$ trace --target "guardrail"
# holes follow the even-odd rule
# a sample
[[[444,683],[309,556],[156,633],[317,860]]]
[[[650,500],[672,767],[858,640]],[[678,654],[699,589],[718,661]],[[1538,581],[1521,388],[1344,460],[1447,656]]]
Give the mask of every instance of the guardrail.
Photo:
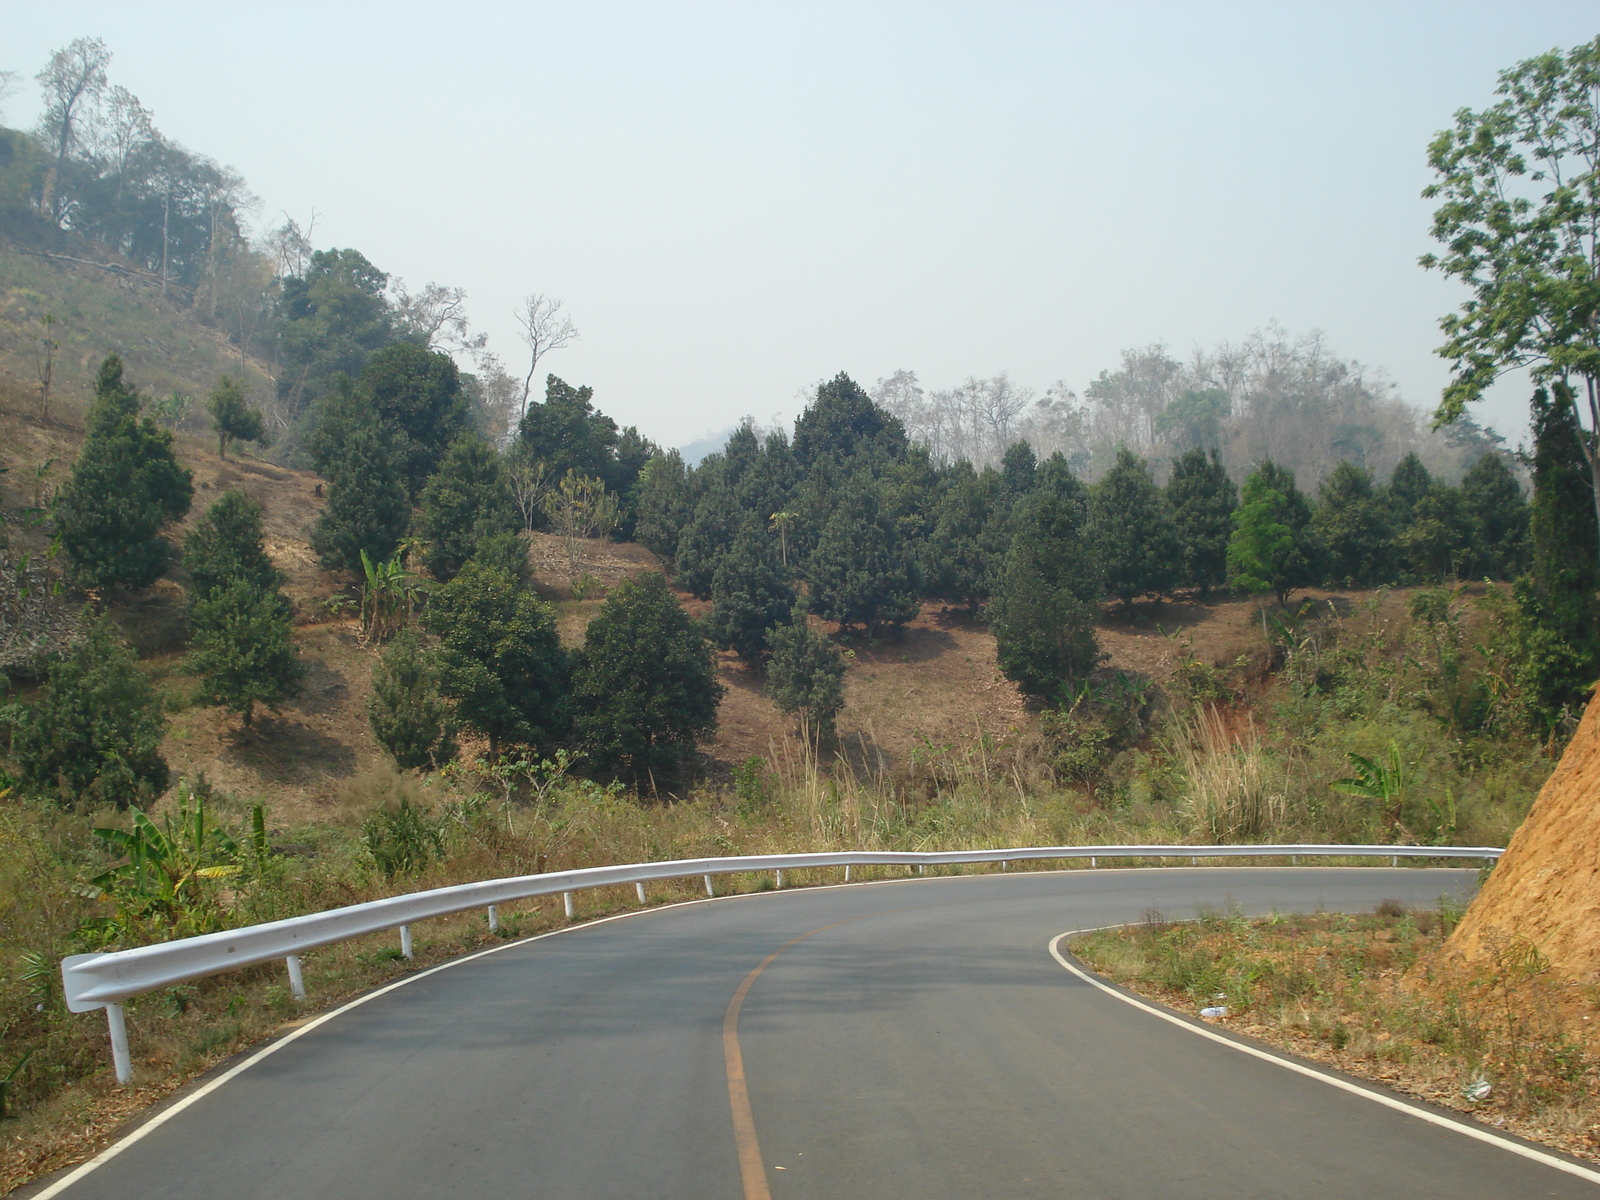
[[[724,857],[589,868],[465,884],[399,896],[257,925],[119,951],[69,956],[62,963],[65,1002],[72,1013],[106,1009],[117,1080],[127,1084],[132,1073],[121,1001],[158,988],[284,958],[293,996],[302,1001],[306,995],[299,956],[307,951],[385,930],[398,930],[403,957],[412,958],[411,923],[485,907],[491,932],[498,929],[498,906],[512,901],[561,893],[569,920],[573,914],[574,891],[635,883],[640,904],[645,903],[645,882],[701,876],[708,895],[715,895],[715,875],[773,871],[780,889],[785,871],[843,866],[846,883],[854,866],[910,866],[924,872],[928,866],[1000,863],[1004,871],[1012,862],[1087,858],[1095,868],[1100,859],[1206,859],[1246,857],[1288,858],[1296,865],[1301,857],[1382,857],[1397,865],[1401,858],[1457,858],[1495,860],[1504,852],[1499,848],[1357,845],[1131,845],[1030,847],[943,852],[853,852]]]

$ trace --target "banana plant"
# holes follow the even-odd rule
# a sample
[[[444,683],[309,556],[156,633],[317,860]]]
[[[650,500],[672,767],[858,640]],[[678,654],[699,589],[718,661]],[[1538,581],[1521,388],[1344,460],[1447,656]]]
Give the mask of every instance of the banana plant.
[[[98,827],[93,834],[110,850],[123,856],[123,861],[91,880],[90,894],[110,898],[118,908],[118,923],[124,931],[142,922],[158,922],[180,937],[220,928],[220,911],[203,884],[241,874],[241,848],[227,832],[209,823],[205,800],[185,783],[179,787],[177,813],[167,815],[159,825],[142,811],[134,810],[131,831]]]
[[[1396,743],[1391,742],[1387,762],[1379,762],[1372,758],[1351,752],[1347,756],[1355,770],[1353,776],[1333,781],[1330,786],[1336,792],[1367,798],[1378,802],[1392,831],[1398,826],[1410,779]]]
[[[363,641],[384,641],[400,629],[411,607],[416,592],[425,590],[425,582],[404,568],[402,552],[397,552],[386,561],[374,562],[364,549],[359,553],[363,570],[363,585],[361,605],[361,626]]]

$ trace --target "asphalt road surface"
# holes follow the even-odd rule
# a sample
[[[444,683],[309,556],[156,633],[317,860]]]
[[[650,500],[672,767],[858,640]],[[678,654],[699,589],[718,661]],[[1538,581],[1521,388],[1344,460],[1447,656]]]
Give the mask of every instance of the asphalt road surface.
[[[1476,883],[1474,871],[1252,867],[1012,873],[761,894],[655,910],[507,948],[418,979],[324,1023],[256,1062],[58,1193],[69,1200],[205,1197],[221,1200],[403,1200],[448,1197],[610,1198],[925,1197],[931,1200],[1032,1197],[1147,1200],[1170,1198],[1597,1197],[1595,1183],[1207,1040],[1117,999],[1062,969],[1047,949],[1060,932],[1236,904],[1247,911],[1368,910],[1383,897],[1429,906],[1444,890],[1464,899]]]

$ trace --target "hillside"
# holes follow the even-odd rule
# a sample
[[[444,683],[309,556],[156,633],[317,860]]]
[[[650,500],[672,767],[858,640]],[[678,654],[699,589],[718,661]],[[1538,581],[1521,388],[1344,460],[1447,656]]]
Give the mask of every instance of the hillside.
[[[210,439],[181,433],[176,441],[180,459],[194,474],[196,493],[187,528],[222,491],[238,487],[262,505],[268,552],[288,578],[285,590],[295,609],[295,640],[309,668],[304,694],[277,714],[263,714],[250,731],[219,711],[187,704],[194,685],[181,666],[186,643],[181,572],[133,598],[118,599],[110,611],[165,694],[171,725],[163,750],[177,775],[204,774],[213,784],[242,798],[267,800],[276,820],[288,826],[337,808],[344,784],[381,764],[383,756],[365,719],[371,672],[381,648],[363,644],[357,619],[331,602],[352,581],[321,569],[306,540],[323,502],[319,477],[236,454],[222,461]],[[991,745],[1027,731],[1030,718],[1014,685],[1000,675],[992,634],[963,611],[930,603],[899,637],[877,641],[847,637],[846,705],[839,719],[840,752],[865,775],[899,775],[929,756],[985,740]],[[1109,605],[1097,629],[1108,668],[1165,689],[1185,660],[1223,668],[1260,653],[1258,602],[1224,597],[1211,601],[1142,604],[1131,617]],[[716,739],[703,747],[705,774],[724,781],[746,759],[796,753],[791,724],[763,693],[760,676],[723,651],[718,664],[725,689]],[[54,460],[44,486],[58,485],[78,451],[82,427],[67,418],[41,425],[14,384],[0,392],[6,432],[0,439],[0,465],[10,470],[3,507],[15,514],[29,499],[22,488],[39,465]],[[584,628],[603,603],[603,595],[573,598],[556,538],[536,533],[530,550],[536,588],[558,608],[560,634],[568,646],[581,644]],[[633,543],[589,542],[585,550],[586,570],[605,587],[660,567],[654,555]],[[44,552],[44,533],[13,519],[12,549]],[[1305,593],[1350,612],[1359,596],[1318,591]],[[1403,592],[1383,604],[1386,620],[1403,614]],[[710,605],[679,594],[689,612],[704,616]]]
[[[0,234],[0,375],[12,388],[36,402],[39,391],[37,349],[45,314],[55,317],[49,333],[60,343],[52,383],[53,410],[71,421],[82,415],[98,366],[108,353],[117,352],[147,395],[160,399],[179,392],[198,399],[185,426],[198,433],[206,427],[200,401],[224,373],[241,380],[255,393],[264,393],[269,381],[259,363],[241,357],[219,330],[201,323],[190,310],[161,295],[160,284],[100,247],[69,238],[59,253],[23,247]]]

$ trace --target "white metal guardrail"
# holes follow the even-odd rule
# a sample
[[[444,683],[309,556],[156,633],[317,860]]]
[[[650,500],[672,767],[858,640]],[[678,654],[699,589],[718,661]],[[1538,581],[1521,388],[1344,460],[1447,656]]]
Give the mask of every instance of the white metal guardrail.
[[[923,871],[929,866],[990,863],[1087,858],[1093,868],[1103,859],[1237,858],[1359,857],[1439,859],[1452,858],[1495,860],[1504,852],[1499,848],[1289,844],[1212,846],[1156,845],[1029,847],[943,852],[853,852],[721,857],[589,868],[471,883],[383,899],[272,922],[119,951],[69,956],[62,963],[65,1001],[71,1012],[106,1009],[118,1082],[129,1082],[131,1067],[121,1002],[130,997],[197,978],[284,958],[294,998],[306,998],[299,955],[310,950],[386,930],[398,930],[404,957],[412,957],[411,923],[485,907],[491,931],[498,928],[498,906],[516,900],[562,893],[568,917],[572,917],[574,891],[634,883],[640,903],[645,903],[645,882],[701,875],[708,895],[715,895],[715,875],[775,871],[780,889],[785,871],[843,866],[846,883],[854,866],[911,866]]]

